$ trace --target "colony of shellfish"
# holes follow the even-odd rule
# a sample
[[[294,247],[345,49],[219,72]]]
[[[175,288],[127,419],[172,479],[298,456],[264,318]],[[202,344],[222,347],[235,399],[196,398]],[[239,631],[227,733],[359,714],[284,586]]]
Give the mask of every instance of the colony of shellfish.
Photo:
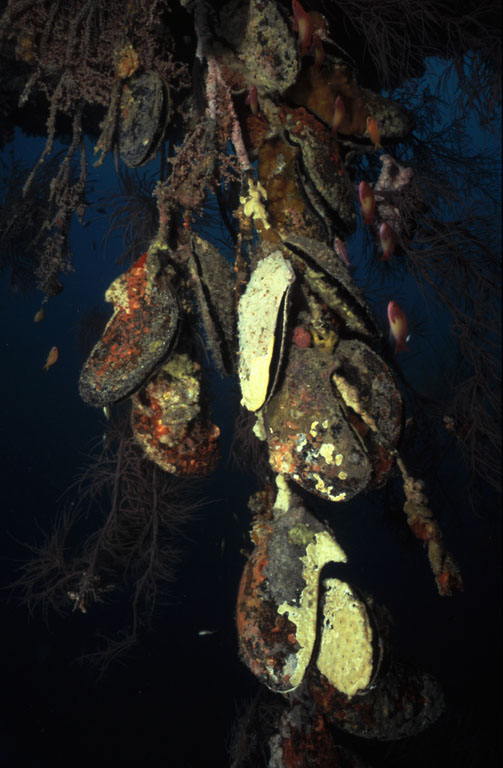
[[[413,170],[401,168],[391,157],[393,143],[412,131],[413,119],[401,105],[359,86],[356,73],[334,53],[321,20],[312,16],[311,45],[324,50],[321,60],[270,0],[251,0],[244,15],[242,3],[228,3],[221,12],[222,25],[218,40],[201,31],[201,56],[206,65],[206,112],[178,149],[172,181],[157,191],[161,227],[146,252],[108,288],[105,299],[114,306],[111,319],[84,367],[80,382],[81,396],[92,406],[108,406],[130,397],[132,432],[147,457],[167,473],[192,476],[209,474],[219,461],[219,428],[213,423],[195,342],[198,321],[203,327],[206,346],[219,373],[239,377],[242,407],[250,414],[254,433],[267,453],[269,468],[265,485],[249,502],[253,511],[252,548],[240,582],[236,618],[241,658],[262,684],[287,698],[291,706],[280,727],[282,738],[271,744],[271,765],[296,765],[294,749],[316,749],[319,765],[337,764],[337,750],[325,729],[328,722],[362,738],[396,739],[415,734],[436,720],[444,704],[438,683],[430,676],[403,664],[393,656],[385,613],[371,598],[343,579],[329,575],[330,566],[348,560],[333,531],[308,510],[310,494],[337,505],[384,484],[396,469],[402,425],[402,398],[392,370],[383,358],[382,336],[363,294],[353,280],[345,254],[345,240],[355,231],[359,215],[354,158],[384,149],[381,175],[374,189],[377,204],[367,217],[372,226],[387,225],[398,239],[403,222],[385,194],[404,188]],[[192,231],[191,217],[204,200],[213,166],[211,144],[222,103],[226,106],[230,137],[241,172],[241,194],[234,214],[239,223],[234,268],[212,243]],[[169,113],[169,92],[155,78],[134,74],[120,102],[119,149],[127,165],[141,165],[159,143]],[[433,520],[427,530],[420,522],[428,513],[426,497],[411,502],[417,532],[426,543],[437,545],[435,578],[446,595],[460,578],[451,559],[441,549],[441,536]],[[207,165],[187,162],[197,146],[205,149]],[[410,480],[402,461],[402,475]]]

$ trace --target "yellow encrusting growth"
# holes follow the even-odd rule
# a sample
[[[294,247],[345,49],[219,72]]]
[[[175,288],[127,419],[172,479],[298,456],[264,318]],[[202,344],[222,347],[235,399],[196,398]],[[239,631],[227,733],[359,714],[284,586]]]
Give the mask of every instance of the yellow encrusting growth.
[[[324,600],[324,618],[320,648],[317,664],[319,670],[335,688],[350,697],[363,690],[370,684],[373,673],[373,652],[372,641],[373,635],[366,606],[356,595],[349,585],[337,579],[327,579],[324,584],[326,590]]]
[[[242,402],[249,411],[257,411],[265,402],[269,384],[270,365],[272,360],[275,342],[275,333],[282,302],[295,278],[293,270],[289,262],[285,259],[280,251],[276,251],[258,263],[250,279],[246,290],[240,300],[238,310],[239,360],[239,373],[242,396]]]
[[[243,207],[244,215],[253,219],[254,223],[260,222],[264,229],[269,229],[271,225],[268,220],[267,213],[263,201],[267,201],[267,193],[265,189],[259,181],[256,182],[250,177],[247,197],[240,196],[240,202]]]
[[[301,647],[297,653],[290,656],[285,667],[285,671],[290,677],[290,690],[294,690],[302,681],[307,667],[310,661],[316,638],[318,594],[319,586],[319,574],[323,566],[330,562],[346,562],[347,558],[343,550],[326,530],[314,534],[311,542],[307,545],[304,556],[299,559],[303,562],[302,576],[306,585],[302,591],[298,605],[285,602],[278,607],[278,613],[285,616],[296,625],[296,640]]]
[[[318,452],[325,460],[329,464],[333,464],[333,455],[335,451],[335,446],[330,443],[323,443]]]

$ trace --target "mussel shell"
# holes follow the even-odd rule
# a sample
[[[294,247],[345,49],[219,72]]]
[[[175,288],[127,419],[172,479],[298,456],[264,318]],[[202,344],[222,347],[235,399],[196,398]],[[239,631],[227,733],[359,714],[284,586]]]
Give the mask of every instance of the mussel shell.
[[[291,26],[280,11],[275,0],[227,0],[219,10],[219,34],[228,44],[225,50],[220,46],[216,53],[225,70],[230,69],[242,87],[255,85],[260,92],[283,92],[295,82],[299,73],[300,59]]]
[[[232,268],[223,255],[211,243],[196,235],[192,236],[189,260],[189,269],[192,279],[200,316],[203,324],[206,340],[217,368],[221,374],[231,374],[234,369],[233,351],[234,341],[234,308],[235,296],[233,288]]]
[[[336,255],[335,251],[323,243],[294,233],[287,233],[282,238],[292,255],[293,261],[302,262],[304,267],[304,279],[312,292],[316,294],[343,322],[347,330],[363,338],[376,342],[380,339],[381,333],[373,317],[363,294],[351,277],[347,269]]]
[[[273,137],[261,144],[258,154],[257,170],[260,181],[266,190],[267,198],[267,211],[269,222],[280,235],[294,231],[319,241],[327,239],[329,235],[326,218],[321,219],[304,197],[298,177],[297,159],[300,152],[300,148],[291,146],[279,137]]]
[[[106,326],[101,338],[94,347],[82,370],[79,381],[79,392],[85,402],[96,407],[102,407],[116,403],[129,396],[141,386],[170,351],[178,326],[179,311],[176,295],[169,281],[163,276],[158,276],[154,281],[151,289],[138,308],[127,313],[122,306],[116,305],[114,313]],[[109,291],[120,281],[124,281],[126,276],[120,276],[112,285]]]
[[[303,687],[288,697],[288,707],[284,709],[275,706],[268,715],[267,725],[272,735],[269,740],[269,752],[274,755],[274,763],[270,761],[269,766],[307,766],[306,755],[313,755],[315,765],[333,768],[368,768],[368,763],[364,763],[346,749],[335,744],[329,727],[306,689]]]
[[[168,86],[160,75],[150,70],[133,76],[124,84],[120,100],[118,128],[118,143],[120,155],[125,165],[131,168],[138,167],[146,164],[155,156],[164,134],[170,111],[170,100]]]
[[[350,698],[339,691],[313,666],[309,673],[309,688],[317,704],[329,721],[345,731],[361,738],[383,740],[396,740],[417,735],[435,722],[444,710],[444,697],[439,684],[434,677],[402,662],[394,661],[384,676],[380,677],[365,693]]]
[[[313,210],[321,219],[326,221],[332,242],[335,232],[341,237],[347,237],[356,230],[356,219],[351,189],[339,172],[339,165],[334,156],[334,141],[327,127],[304,108],[294,109],[283,107],[282,113],[285,120],[285,136],[289,143],[300,148],[300,155],[297,161],[297,172],[299,184],[303,194]],[[332,219],[336,230],[329,224]]]
[[[311,659],[317,636],[318,598],[321,571],[327,563],[345,561],[345,554],[326,528],[303,507],[298,498],[292,495],[292,501],[287,512],[274,509],[274,519],[254,526],[254,539],[257,543],[245,567],[240,584],[237,605],[237,624],[241,657],[261,682],[275,692],[293,691],[302,681]]]
[[[185,354],[177,353],[161,366],[141,389],[132,396],[131,424],[134,437],[142,448],[146,456],[165,471],[180,476],[205,476],[214,470],[220,458],[218,437],[221,430],[208,419],[201,386],[201,370],[199,365]]]
[[[258,263],[250,279],[246,290],[240,300],[238,310],[239,356],[239,373],[243,403],[248,410],[255,411],[262,407],[273,391],[280,360],[283,354],[289,290],[295,279],[295,274],[289,262],[285,259],[280,251],[275,251]]]
[[[374,678],[376,663],[375,647],[380,648],[374,633],[367,606],[351,585],[336,578],[330,578],[323,581],[322,625],[320,642],[316,664],[321,673],[338,689],[350,697],[368,687]]]
[[[364,424],[360,424],[359,431],[365,443],[373,470],[372,486],[379,486],[385,481],[393,463],[391,453],[398,443],[402,427],[403,415],[403,406],[402,399],[389,368],[383,360],[363,342],[355,340],[340,340],[336,348],[335,355],[338,367],[332,376],[332,381],[337,388],[336,382],[338,373],[342,373],[343,380],[350,386],[355,386],[358,392],[361,406],[367,411],[363,415],[363,423],[366,419],[366,413],[372,420],[374,429],[365,428]],[[344,398],[344,393],[339,390],[339,394]]]
[[[290,349],[287,363],[281,385],[264,408],[264,422],[269,451],[269,461],[274,471],[287,475],[306,490],[327,500],[336,501],[346,501],[367,488],[371,480],[371,466],[366,448],[348,421],[343,405],[338,401],[330,377],[334,362],[333,357],[314,347],[300,348],[293,344]]]

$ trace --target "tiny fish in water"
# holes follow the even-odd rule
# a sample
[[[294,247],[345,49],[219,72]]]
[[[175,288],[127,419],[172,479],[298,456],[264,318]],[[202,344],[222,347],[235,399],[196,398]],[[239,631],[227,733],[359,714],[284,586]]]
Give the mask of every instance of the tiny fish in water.
[[[247,96],[245,100],[245,104],[249,105],[252,113],[255,117],[258,113],[258,100],[257,89],[255,85],[251,85]]]
[[[110,418],[111,412],[109,406],[107,406],[107,405],[103,407],[103,412],[107,420],[111,419]]]
[[[59,353],[57,347],[53,346],[50,351],[47,358],[45,365],[44,364],[43,369],[47,372],[50,367],[57,361]]]
[[[366,128],[365,134],[368,134],[374,146],[374,150],[379,149],[383,149],[380,143],[380,133],[378,125],[376,121],[373,117],[369,116],[368,115],[366,123],[367,127]]]
[[[214,634],[219,631],[216,629],[214,630],[199,630],[198,635],[201,636],[209,636]]]
[[[361,208],[364,218],[364,224],[368,224],[372,225],[374,219],[375,199],[374,192],[367,182],[363,180],[359,185],[359,196]]]
[[[395,350],[395,356],[400,351],[408,351],[408,348],[405,343],[407,339],[407,322],[406,315],[398,304],[394,301],[390,301],[387,310],[391,334],[394,338],[396,343]]]
[[[396,244],[396,235],[394,231],[387,222],[383,222],[379,229],[380,244],[382,249],[382,254],[380,257],[380,261],[390,261],[395,250]]]
[[[311,19],[298,0],[292,0],[292,11],[294,15],[294,23],[293,27],[294,31],[298,33],[298,40],[301,48],[300,53],[301,57],[308,53],[312,37],[312,23]]]
[[[36,313],[33,319],[35,323],[39,323],[43,320],[45,316],[45,312],[43,308],[40,308]]]
[[[331,129],[332,133],[336,133],[345,115],[345,106],[343,98],[339,94],[335,100],[334,106],[334,110],[331,121]]]
[[[348,255],[347,248],[344,241],[336,236],[334,242],[334,247],[337,255],[341,260],[348,268],[351,267],[351,263],[350,263]]]

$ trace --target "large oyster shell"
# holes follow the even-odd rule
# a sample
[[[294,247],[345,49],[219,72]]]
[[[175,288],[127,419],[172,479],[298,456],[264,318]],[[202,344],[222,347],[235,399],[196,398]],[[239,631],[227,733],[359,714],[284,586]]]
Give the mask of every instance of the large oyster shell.
[[[283,340],[282,330],[285,324],[288,294],[291,285],[296,278],[293,269],[280,251],[276,251],[260,261],[252,274],[246,290],[240,300],[238,310],[239,356],[239,373],[242,395],[242,403],[249,411],[256,411],[264,404],[271,392],[275,377],[271,375],[271,364],[274,352],[278,353],[281,359]],[[279,347],[276,341],[277,325],[281,325]]]

